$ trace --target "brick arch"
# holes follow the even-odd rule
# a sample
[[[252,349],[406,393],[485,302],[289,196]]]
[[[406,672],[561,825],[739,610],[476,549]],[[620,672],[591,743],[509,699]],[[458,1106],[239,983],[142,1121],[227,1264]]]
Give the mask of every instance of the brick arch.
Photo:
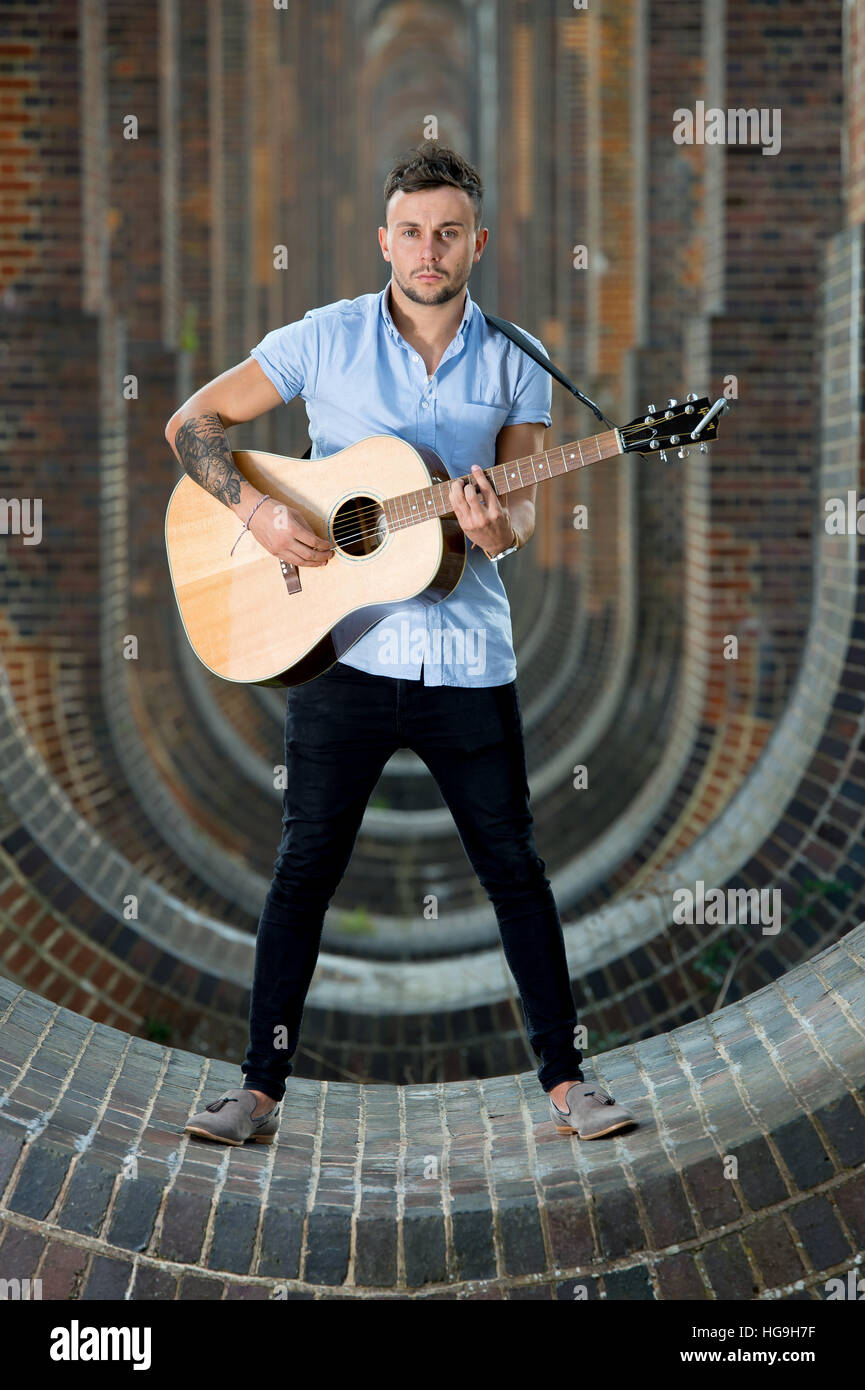
[[[3,752],[2,963],[24,987],[130,1032],[175,1028],[174,1039],[205,1054],[222,1019],[221,1055],[229,1056],[244,1025],[255,878],[236,867],[267,868],[253,832],[272,808],[241,772],[229,778],[189,711],[188,688],[152,663],[121,705],[114,643],[99,644],[128,595],[150,650],[174,657],[160,554],[162,511],[174,468],[152,426],[176,405],[177,354],[159,338],[160,284],[156,207],[161,189],[153,104],[135,163],[108,140],[109,114],[127,109],[124,64],[103,66],[96,6],[88,8],[87,166],[79,188],[67,178],[68,128],[61,118],[44,125],[45,188],[64,169],[63,198],[43,198],[39,268],[26,283],[28,315],[4,306],[3,341],[34,370],[5,421],[16,439],[15,462],[50,501],[63,549],[11,549],[9,601],[4,617]],[[597,535],[584,556],[538,543],[539,564],[574,574],[586,613],[574,707],[594,698],[608,718],[593,767],[595,798],[576,806],[568,777],[537,801],[544,851],[566,881],[572,966],[585,1016],[599,1040],[646,1037],[710,1009],[717,989],[700,976],[707,935],[670,932],[669,905],[651,875],[681,865],[739,887],[781,882],[794,927],[774,947],[760,940],[732,990],[747,994],[857,922],[863,904],[860,614],[849,606],[858,556],[837,556],[821,534],[813,556],[800,520],[792,543],[794,586],[763,609],[757,604],[770,567],[784,576],[785,508],[772,503],[770,466],[753,468],[743,430],[714,470],[646,474],[621,490],[599,479],[591,499],[612,514],[624,498],[649,513],[639,587],[639,640],[628,669],[630,689],[609,710],[609,637],[618,611],[616,551]],[[632,352],[642,401],[682,368],[681,344],[663,341],[681,315],[688,317],[687,370],[716,381],[733,351],[747,364],[757,406],[777,400],[776,343],[796,328],[806,349],[790,364],[794,381],[808,384],[819,293],[818,235],[801,261],[807,312],[788,316],[770,298],[756,305],[781,315],[765,324],[748,313],[759,286],[742,242],[754,162],[737,158],[729,219],[710,220],[706,265],[724,267],[734,309],[705,318],[706,276],[679,273],[672,247],[690,246],[706,180],[699,151],[687,152],[689,203],[674,226],[661,207],[675,154],[665,136],[667,91],[678,50],[661,42],[645,56],[653,98],[650,238],[653,308],[646,341]],[[356,1074],[394,1081],[398,1056],[415,1076],[514,1072],[527,1061],[506,978],[489,975],[484,990],[450,989],[465,964],[457,953],[437,972],[435,1025],[396,1009],[356,1012],[344,1002],[370,974],[357,951],[324,959],[323,990],[307,1017],[322,1076]],[[527,33],[503,20],[495,50],[518,69],[520,175],[551,131],[548,92],[578,126],[607,70],[585,71],[587,27],[564,23],[548,90],[540,83],[550,35],[521,48]],[[187,100],[182,121],[164,135],[188,172],[179,275],[196,302],[207,300],[210,239],[207,162],[194,158],[206,135],[206,102]],[[849,361],[831,350],[823,366],[829,425],[822,441],[825,473],[807,475],[810,489],[856,487],[862,455],[856,401],[845,395]],[[831,85],[816,75],[810,93],[826,117],[815,126],[825,146],[807,146],[802,182],[785,191],[785,226],[813,204],[815,234],[834,229],[841,174],[823,155],[838,143]],[[224,16],[221,71],[236,97],[245,60],[290,64],[293,36],[265,6],[247,32],[238,16]],[[826,307],[845,306],[844,346],[861,333],[859,228],[828,245]],[[135,255],[117,235],[107,282],[86,271],[98,237],[76,256],[67,234],[83,204],[90,228],[109,225],[109,200],[136,229]],[[354,7],[324,10],[310,28],[298,77],[305,97],[352,28]],[[141,79],[152,104],[160,40],[155,10],[111,16],[117,47],[141,54]],[[179,7],[179,46],[189,92],[203,92],[214,9]],[[58,5],[44,40],[28,42],[21,68],[34,63],[58,112],[74,87],[49,36],[62,27]],[[721,678],[716,604],[729,593],[724,612],[755,637],[735,681]],[[223,691],[210,697],[249,737],[250,754],[266,763],[270,733],[254,702]],[[148,384],[148,411],[100,411],[100,387],[134,364]],[[393,63],[375,74],[392,104],[402,92],[412,24],[394,25]],[[505,312],[552,313],[562,281],[551,274],[528,285]],[[627,194],[612,120],[597,147],[617,209]],[[796,507],[804,509],[810,416],[795,415]],[[621,15],[593,30],[608,69],[631,36]],[[687,14],[688,82],[702,83],[702,18],[696,5]],[[369,844],[351,889],[364,902],[381,868],[381,845]],[[310,134],[307,179],[341,109],[327,103],[325,136]],[[630,110],[621,62],[607,96],[622,119]],[[833,37],[813,16],[796,41],[802,52]],[[824,586],[811,648],[802,608],[819,583]],[[730,494],[762,484],[752,516],[737,514]],[[630,319],[623,300],[614,335],[616,362],[626,354]],[[576,206],[583,184],[556,148],[557,167]],[[234,129],[223,134],[233,178],[246,157]],[[514,609],[527,624],[542,587],[535,577]],[[818,699],[791,700],[799,660]],[[658,1],[656,17],[681,33],[679,7]],[[112,523],[127,504],[137,523],[131,538]],[[126,920],[120,908],[128,892],[139,898],[140,917]],[[572,302],[550,329],[583,323]],[[510,156],[511,114],[502,98],[503,146]],[[95,499],[99,491],[103,548],[98,563]],[[396,993],[400,975],[390,960],[381,973]],[[753,63],[772,42],[755,30]],[[39,410],[48,392],[59,404],[56,418]],[[153,741],[135,747],[133,718]],[[465,894],[465,925],[479,906]],[[488,965],[472,939],[472,965]],[[404,5],[399,16],[435,12]]]
[[[369,1087],[291,1079],[278,1145],[230,1150],[181,1134],[188,1113],[237,1079],[225,1064],[129,1037],[0,980],[0,1232],[0,1277],[42,1278],[45,1299],[430,1297],[482,1299],[822,1299],[828,1280],[858,1269],[865,1238],[865,933],[865,924],[774,984],[706,1019],[599,1057],[586,1073],[634,1110],[640,1127],[614,1139],[584,1143],[556,1134],[532,1073],[435,1086]]]
[[[405,6],[392,0],[371,7],[363,33],[357,92],[358,121],[362,129],[365,123],[369,137],[358,141],[360,216],[372,227],[381,216],[381,187],[393,159],[422,138],[421,122],[435,93],[435,115],[439,118],[440,139],[463,149],[472,148],[475,122],[468,90],[470,76],[469,53],[473,16],[459,0]]]
[[[461,24],[469,23],[472,7],[463,0],[425,0],[420,4],[406,5],[405,0],[360,0],[356,7],[358,30],[375,41],[378,27],[387,21],[400,29],[410,22],[436,26],[439,31],[444,23],[450,22]]]

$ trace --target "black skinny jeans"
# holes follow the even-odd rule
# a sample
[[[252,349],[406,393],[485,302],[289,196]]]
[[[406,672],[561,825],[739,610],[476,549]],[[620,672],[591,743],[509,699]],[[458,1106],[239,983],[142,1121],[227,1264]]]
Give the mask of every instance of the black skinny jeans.
[[[430,769],[451,812],[466,853],[494,907],[507,963],[517,984],[532,1048],[542,1060],[537,1076],[545,1092],[565,1080],[582,1080],[582,1054],[575,1046],[576,1011],[568,973],[561,924],[545,868],[534,845],[519,699],[515,682],[495,687],[427,687],[420,681],[370,674],[338,663],[318,678],[288,690],[285,733],[286,787],[283,798],[282,837],[258,928],[250,1016],[250,1041],[242,1067],[245,1085],[281,1101],[299,1038],[303,1007],[318,955],[325,913],[348,864],[366,805],[389,757],[399,747],[412,748]]]

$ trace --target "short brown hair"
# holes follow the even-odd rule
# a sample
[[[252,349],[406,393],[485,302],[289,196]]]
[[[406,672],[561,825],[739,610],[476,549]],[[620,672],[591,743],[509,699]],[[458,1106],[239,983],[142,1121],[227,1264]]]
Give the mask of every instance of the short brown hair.
[[[385,179],[384,188],[385,216],[390,198],[396,191],[415,192],[448,184],[462,190],[471,198],[475,212],[475,229],[481,225],[483,187],[479,173],[458,153],[434,140],[425,140],[397,160]]]

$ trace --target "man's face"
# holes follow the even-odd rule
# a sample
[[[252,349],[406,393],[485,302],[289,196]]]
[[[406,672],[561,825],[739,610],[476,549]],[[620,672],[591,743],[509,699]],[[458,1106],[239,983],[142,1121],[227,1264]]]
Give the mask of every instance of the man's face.
[[[410,193],[399,190],[390,198],[387,209],[387,226],[379,228],[379,239],[384,259],[392,264],[393,278],[406,297],[417,303],[431,305],[445,303],[460,293],[467,283],[473,263],[479,259],[488,235],[486,227],[475,231],[473,202],[466,192],[446,186]]]

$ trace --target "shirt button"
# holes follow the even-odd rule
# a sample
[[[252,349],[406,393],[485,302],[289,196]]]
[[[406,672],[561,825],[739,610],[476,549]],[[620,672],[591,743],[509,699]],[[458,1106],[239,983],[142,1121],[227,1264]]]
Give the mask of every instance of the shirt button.
[[[429,403],[427,400],[423,400],[425,401],[422,401],[422,408],[427,409],[429,408]]]
[[[412,360],[416,362],[420,360],[417,354],[414,354]]]

